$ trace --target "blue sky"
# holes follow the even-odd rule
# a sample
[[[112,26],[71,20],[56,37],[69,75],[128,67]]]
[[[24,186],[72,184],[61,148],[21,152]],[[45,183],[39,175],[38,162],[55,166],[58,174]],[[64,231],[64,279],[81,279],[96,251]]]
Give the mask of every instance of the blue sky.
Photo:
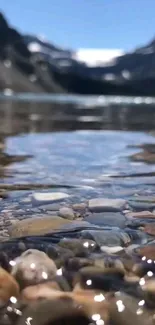
[[[149,41],[155,36],[155,0],[0,0],[0,8],[9,20],[11,24],[15,26],[22,32],[34,34],[41,34],[45,35],[47,39],[59,45],[75,49],[80,48],[118,48],[128,50],[132,49]]]

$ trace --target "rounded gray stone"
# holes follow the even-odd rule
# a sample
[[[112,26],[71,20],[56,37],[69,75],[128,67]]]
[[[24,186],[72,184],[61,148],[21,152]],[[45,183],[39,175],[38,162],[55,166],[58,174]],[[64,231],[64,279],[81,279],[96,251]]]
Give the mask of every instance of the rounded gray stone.
[[[73,209],[68,207],[63,207],[59,209],[59,216],[66,219],[73,220],[75,218]]]
[[[93,212],[113,212],[122,211],[125,207],[127,203],[127,201],[123,199],[118,199],[100,198],[95,198],[97,199],[93,199],[89,200],[88,205],[89,210]]]
[[[126,226],[126,217],[122,214],[118,212],[103,212],[101,213],[93,213],[84,218],[84,220],[92,224],[94,224],[98,226],[107,226],[123,228]]]

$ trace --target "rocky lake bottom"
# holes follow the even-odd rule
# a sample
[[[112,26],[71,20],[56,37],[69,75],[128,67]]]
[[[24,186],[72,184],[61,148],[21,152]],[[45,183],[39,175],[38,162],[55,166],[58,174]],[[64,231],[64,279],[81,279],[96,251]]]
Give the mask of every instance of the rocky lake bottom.
[[[3,101],[0,104],[0,325],[52,325],[71,324],[122,325],[146,325],[153,325],[155,321],[155,145],[154,104],[142,103],[142,99],[136,100],[134,106],[118,101],[113,104],[91,105],[91,98],[82,104],[35,103]]]

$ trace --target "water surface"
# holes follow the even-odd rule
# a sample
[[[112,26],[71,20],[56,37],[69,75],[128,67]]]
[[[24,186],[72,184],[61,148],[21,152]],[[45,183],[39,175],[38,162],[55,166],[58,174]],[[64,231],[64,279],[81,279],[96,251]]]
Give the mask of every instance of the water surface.
[[[70,201],[82,201],[94,197],[102,196],[107,197],[124,197],[129,198],[133,195],[153,195],[155,191],[155,172],[154,157],[149,165],[147,159],[137,160],[131,159],[134,154],[143,152],[143,149],[138,147],[144,144],[155,144],[154,132],[155,124],[155,108],[154,99],[148,98],[97,97],[79,97],[75,96],[65,97],[41,97],[29,96],[21,97],[16,97],[10,98],[2,96],[0,104],[0,128],[5,147],[4,152],[12,156],[31,156],[23,161],[11,163],[1,167],[2,172],[0,184],[1,188],[12,185],[7,198],[2,202],[1,209],[10,206],[16,201],[15,207],[24,209],[27,196],[36,190],[34,186],[38,186],[37,191],[42,190],[41,186],[45,185],[45,191],[62,190],[70,194]],[[29,204],[29,208],[34,207]]]

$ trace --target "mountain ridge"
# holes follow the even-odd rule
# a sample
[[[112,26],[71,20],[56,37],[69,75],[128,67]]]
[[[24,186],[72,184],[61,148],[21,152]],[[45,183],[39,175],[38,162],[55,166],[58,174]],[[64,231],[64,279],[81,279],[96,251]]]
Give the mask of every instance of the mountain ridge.
[[[101,94],[114,95],[128,95],[155,96],[155,39],[143,46],[135,49],[135,51],[124,54],[116,58],[114,64],[103,67],[88,67],[86,64],[75,59],[75,52],[69,49],[64,49],[47,41],[42,40],[34,35],[22,34],[17,31],[14,27],[10,26],[3,14],[4,13],[0,13],[0,70],[1,74],[0,81],[0,91],[5,91],[5,89],[10,89],[14,92],[74,93],[79,94],[90,94],[97,95]]]

